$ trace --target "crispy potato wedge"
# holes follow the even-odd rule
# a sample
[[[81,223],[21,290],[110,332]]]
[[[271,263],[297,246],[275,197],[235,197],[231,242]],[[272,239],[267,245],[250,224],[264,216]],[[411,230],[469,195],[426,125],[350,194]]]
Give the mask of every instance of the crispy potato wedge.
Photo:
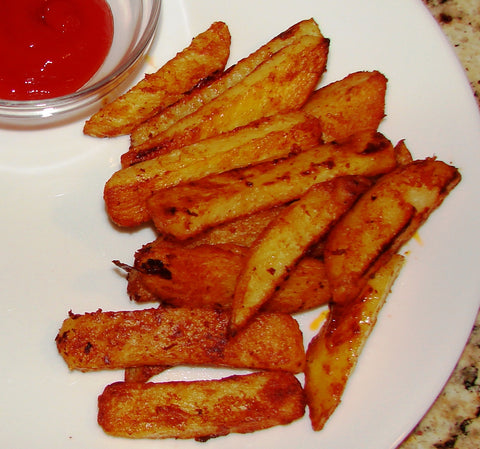
[[[271,298],[262,305],[261,312],[287,313],[292,314],[309,310],[327,304],[331,299],[328,281],[323,261],[312,257],[304,257],[298,263],[292,272],[277,289]]]
[[[242,80],[194,112],[176,122],[165,131],[130,150],[121,157],[122,166],[125,167],[190,144],[234,129],[264,117],[300,108],[315,88],[325,69],[328,51],[328,39],[316,36],[302,36],[297,41],[278,51]]]
[[[301,385],[293,374],[278,371],[276,372],[260,372],[243,375],[236,375],[217,380],[179,381],[159,383],[132,383],[118,382],[107,386],[98,399],[98,423],[107,434],[119,437],[160,439],[165,438],[188,439],[194,438],[199,441],[232,433],[248,433],[278,425],[284,425],[302,417],[305,412],[305,398]]]
[[[155,137],[175,123],[198,109],[241,81],[275,53],[296,41],[302,36],[308,35],[320,37],[321,33],[316,22],[312,19],[307,19],[299,22],[269,41],[247,57],[239,61],[234,65],[230,67],[211,83],[195,88],[187,95],[133,130],[131,134],[131,146],[135,147]]]
[[[140,225],[150,219],[146,205],[146,201],[155,191],[201,178],[211,174],[218,173],[280,157],[305,149],[315,147],[321,140],[321,130],[319,121],[303,112],[297,111],[264,118],[226,133],[199,142],[117,171],[107,182],[104,188],[104,199],[108,215],[115,224],[128,227]]]
[[[365,191],[371,184],[370,180],[358,177],[339,177],[332,180],[314,185],[298,200],[285,209],[262,233],[249,250],[235,287],[230,325],[230,332],[234,334],[244,327],[275,292],[289,274],[294,271],[299,260],[306,254],[310,247],[324,237],[334,224],[352,205],[361,193]]]
[[[391,142],[378,132],[363,132],[352,136],[340,143],[335,142],[317,147],[279,160],[262,163],[255,166],[206,177],[200,180],[157,192],[147,202],[150,214],[158,231],[163,234],[171,235],[179,239],[187,239],[213,226],[297,199],[315,184],[329,180],[339,176],[353,175],[374,176],[390,171],[397,165]]]
[[[208,309],[176,308],[157,308],[129,311],[108,312],[98,311],[81,315],[71,314],[64,322],[56,338],[57,349],[71,370],[88,371],[134,367],[144,365],[160,365],[173,366],[182,364],[223,366],[241,368],[283,370],[297,373],[303,371],[305,358],[302,335],[297,323],[290,315],[266,313],[258,315],[254,321],[233,339],[227,338],[228,332],[229,313]]]
[[[374,186],[363,195],[349,212],[345,214],[329,234],[324,251],[325,262],[334,303],[346,303],[356,297],[372,272],[376,271],[380,265],[408,241],[435,208],[437,208],[448,194],[460,181],[460,175],[457,168],[431,158],[416,161],[398,168],[392,172],[381,177]]]
[[[227,243],[240,245],[246,247],[250,247],[267,225],[282,212],[286,205],[282,205],[255,212],[249,215],[239,217],[233,220],[208,229],[190,239],[183,242],[190,246],[196,246],[200,244],[225,244]]]
[[[152,116],[157,112],[178,101],[199,82],[217,72],[224,70],[230,54],[231,37],[227,25],[222,22],[215,22],[205,31],[194,38],[190,45],[154,73],[145,75],[143,79],[128,91],[104,107],[90,118],[84,125],[84,133],[95,137],[110,137],[128,134],[138,125]]]
[[[152,244],[146,245],[136,253],[134,267],[129,270],[127,291],[131,299],[137,302],[150,302],[155,301],[176,307],[215,308],[231,309],[233,298],[238,276],[241,271],[248,252],[247,248],[234,245],[200,245],[192,248],[161,242]],[[306,256],[293,268],[284,282],[278,286],[272,296],[262,307],[262,311],[281,313],[296,313],[326,304],[330,299],[328,284],[325,275],[325,269],[323,261]]]
[[[138,302],[142,300],[142,288],[148,290],[157,300],[166,305],[192,307],[229,308],[231,304],[237,277],[245,257],[246,249],[241,247],[236,251],[219,246],[209,245],[201,245],[191,248],[166,242],[161,242],[150,245],[146,245],[136,252],[133,272],[128,273],[128,284],[127,291],[130,298]],[[140,289],[136,284],[140,281]],[[137,290],[141,295],[136,295]]]
[[[364,130],[377,130],[380,123],[385,115],[385,100],[387,81],[384,75],[377,71],[367,72],[363,71],[350,74],[341,80],[334,82],[315,91],[303,107],[304,111],[320,119],[323,131],[322,139],[326,142],[343,139],[354,133]]]
[[[305,372],[305,389],[312,428],[316,431],[321,430],[340,402],[347,382],[356,365],[361,352],[377,320],[378,315],[404,263],[403,256],[393,255],[368,281],[360,295],[355,299],[347,304],[331,304],[329,314],[319,333],[312,339],[307,349],[307,362]]]

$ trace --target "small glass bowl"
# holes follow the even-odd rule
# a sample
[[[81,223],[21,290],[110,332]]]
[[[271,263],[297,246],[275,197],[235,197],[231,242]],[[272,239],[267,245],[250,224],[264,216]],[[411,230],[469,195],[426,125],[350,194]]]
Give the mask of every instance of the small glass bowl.
[[[0,99],[0,127],[15,128],[22,128],[41,127],[57,125],[79,119],[93,113],[99,106],[100,102],[108,102],[120,94],[123,86],[134,77],[148,50],[154,38],[159,20],[161,5],[161,0],[108,0],[114,19],[114,34],[111,49],[104,63],[90,81],[79,90],[71,94],[54,98],[26,101],[12,101]]]

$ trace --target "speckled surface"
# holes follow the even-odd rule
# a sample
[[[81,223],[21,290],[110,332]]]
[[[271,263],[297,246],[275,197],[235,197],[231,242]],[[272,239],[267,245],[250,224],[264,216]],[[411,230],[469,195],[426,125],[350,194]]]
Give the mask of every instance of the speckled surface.
[[[480,314],[477,319],[466,347],[456,367],[444,389],[428,412],[406,440],[397,449],[480,449],[480,381],[479,377],[480,363]],[[466,71],[473,92],[480,107],[480,0],[423,0],[438,22],[454,47],[459,58]]]
[[[478,104],[480,104],[480,0],[423,0],[438,22],[446,35],[454,47],[457,54],[465,70]]]

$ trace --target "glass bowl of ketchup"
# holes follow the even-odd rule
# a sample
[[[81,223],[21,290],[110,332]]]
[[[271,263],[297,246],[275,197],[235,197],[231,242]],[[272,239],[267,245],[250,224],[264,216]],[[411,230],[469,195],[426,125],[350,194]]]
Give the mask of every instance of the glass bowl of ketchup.
[[[16,0],[3,5],[0,20],[0,126],[15,127],[41,127],[81,119],[94,112],[102,102],[108,102],[120,93],[127,82],[135,76],[154,38],[159,19],[161,0]]]

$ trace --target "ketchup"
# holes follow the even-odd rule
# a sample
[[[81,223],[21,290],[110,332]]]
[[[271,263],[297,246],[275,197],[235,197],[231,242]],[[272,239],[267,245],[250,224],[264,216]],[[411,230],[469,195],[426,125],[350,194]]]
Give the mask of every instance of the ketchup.
[[[108,54],[113,38],[113,18],[109,5],[103,0],[3,0],[0,13],[0,99],[11,100],[34,100],[55,97],[73,93],[81,87],[96,73]]]

